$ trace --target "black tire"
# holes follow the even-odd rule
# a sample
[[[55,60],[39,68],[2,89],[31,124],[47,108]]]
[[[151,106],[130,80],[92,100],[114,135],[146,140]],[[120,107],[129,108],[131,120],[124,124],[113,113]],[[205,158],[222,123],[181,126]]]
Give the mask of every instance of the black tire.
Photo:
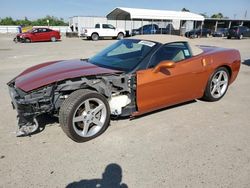
[[[51,38],[51,42],[56,42],[57,41],[56,37],[52,36]]]
[[[243,39],[243,34],[240,34],[238,37],[239,40]]]
[[[25,38],[24,41],[26,43],[31,43],[31,39],[27,38]]]
[[[221,68],[216,69],[212,75],[211,75],[206,87],[204,94],[202,98],[204,100],[212,102],[220,100],[226,93],[228,88],[230,77],[228,70],[224,67],[219,67]],[[223,74],[224,79],[226,83],[225,87],[223,84],[222,89],[219,83],[217,83],[217,87],[216,85],[213,81],[213,79],[216,79],[217,75],[222,72]],[[213,90],[215,87],[220,88],[222,91],[222,93],[219,93],[219,92],[215,90],[218,94],[216,94]]]
[[[227,36],[227,39],[231,39],[231,36]]]
[[[124,33],[120,32],[119,34],[118,32],[117,38],[118,40],[122,40],[124,37]]]
[[[94,42],[95,41],[99,40],[99,35],[97,33],[93,33],[91,36],[91,38]]]
[[[77,142],[85,142],[90,140],[102,134],[107,128],[110,122],[110,110],[109,105],[105,97],[102,95],[94,91],[90,90],[78,90],[69,95],[69,96],[63,103],[61,106],[59,114],[59,121],[62,129],[66,134],[68,137]],[[86,123],[82,122],[79,124],[77,124],[81,122],[75,122],[73,124],[73,118],[76,118],[75,115],[79,110],[81,110],[79,113],[84,117],[89,116],[95,113],[92,113],[92,111],[87,115],[86,109],[81,109],[82,105],[85,105],[86,100],[91,101],[91,99],[95,99],[101,101],[103,105],[104,103],[105,111],[104,115],[105,117],[104,122],[98,131],[94,134],[90,136],[83,136],[79,135],[79,132],[83,132],[85,124]],[[91,129],[97,129],[94,127],[99,127],[91,122],[88,126],[87,130],[91,131]],[[101,121],[103,111],[99,112],[101,113],[99,121]],[[86,115],[82,115],[85,113],[86,111]],[[96,116],[96,113],[95,115],[92,116]]]

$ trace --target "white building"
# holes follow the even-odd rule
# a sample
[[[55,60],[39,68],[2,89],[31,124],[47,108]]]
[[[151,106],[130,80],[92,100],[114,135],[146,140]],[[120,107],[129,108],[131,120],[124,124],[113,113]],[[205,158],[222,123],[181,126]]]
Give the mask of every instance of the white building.
[[[175,28],[173,29],[179,30],[182,32],[188,31],[199,26],[201,26],[204,20],[204,17],[198,14],[193,13],[189,12],[177,11],[160,10],[142,9],[130,8],[118,7],[108,13],[106,17],[96,17],[76,16],[69,18],[69,25],[74,31],[78,31],[79,36],[84,28],[90,27],[94,27],[96,23],[108,23],[114,25],[115,27],[122,28],[129,32],[133,29],[136,29],[144,25],[149,24],[155,24],[159,25],[159,27],[163,28],[170,24]]]

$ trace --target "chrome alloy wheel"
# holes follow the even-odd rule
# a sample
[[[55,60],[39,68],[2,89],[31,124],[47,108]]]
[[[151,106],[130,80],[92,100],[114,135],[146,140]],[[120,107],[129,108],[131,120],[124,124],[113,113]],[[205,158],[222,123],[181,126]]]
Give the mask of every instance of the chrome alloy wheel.
[[[96,98],[89,98],[80,104],[76,109],[72,120],[73,128],[78,135],[82,137],[90,137],[98,133],[102,128],[103,127],[107,117],[107,110],[105,105],[100,99]]]
[[[215,98],[219,98],[224,95],[227,89],[229,80],[228,75],[224,70],[221,70],[219,71],[213,76],[210,87],[210,91],[211,95]]]

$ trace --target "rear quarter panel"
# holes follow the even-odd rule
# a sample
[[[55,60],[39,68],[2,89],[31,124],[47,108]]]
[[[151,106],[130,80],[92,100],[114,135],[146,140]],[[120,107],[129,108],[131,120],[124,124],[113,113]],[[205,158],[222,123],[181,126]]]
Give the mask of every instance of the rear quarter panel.
[[[204,56],[205,56],[209,59],[208,64],[210,66],[208,66],[211,72],[210,74],[211,74],[218,68],[223,66],[229,69],[230,75],[230,83],[229,81],[230,85],[236,78],[240,69],[241,61],[241,59],[239,51],[235,49],[231,49],[214,47],[209,47],[201,46],[201,47],[204,51]]]

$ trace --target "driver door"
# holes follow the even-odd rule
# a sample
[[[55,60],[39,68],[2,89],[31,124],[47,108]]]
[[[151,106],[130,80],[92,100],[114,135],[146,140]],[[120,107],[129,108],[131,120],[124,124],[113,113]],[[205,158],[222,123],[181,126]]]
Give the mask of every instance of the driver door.
[[[105,34],[104,36],[116,36],[115,32],[115,28],[111,25],[109,24],[103,24],[103,30]]]
[[[187,49],[183,48],[182,51],[186,54],[180,55],[181,59],[175,59],[174,54],[174,49],[171,58],[169,54],[165,59],[160,59],[160,63],[163,60],[176,60],[175,66],[172,68],[163,68],[158,71],[160,72],[154,72],[154,67],[145,70],[141,70],[137,72],[137,94],[136,92],[137,99],[138,115],[155,110],[172,105],[180,103],[194,99],[202,96],[207,82],[206,68],[202,62],[202,57],[194,57],[190,58],[190,54],[186,51]],[[154,55],[161,55],[159,52]]]

